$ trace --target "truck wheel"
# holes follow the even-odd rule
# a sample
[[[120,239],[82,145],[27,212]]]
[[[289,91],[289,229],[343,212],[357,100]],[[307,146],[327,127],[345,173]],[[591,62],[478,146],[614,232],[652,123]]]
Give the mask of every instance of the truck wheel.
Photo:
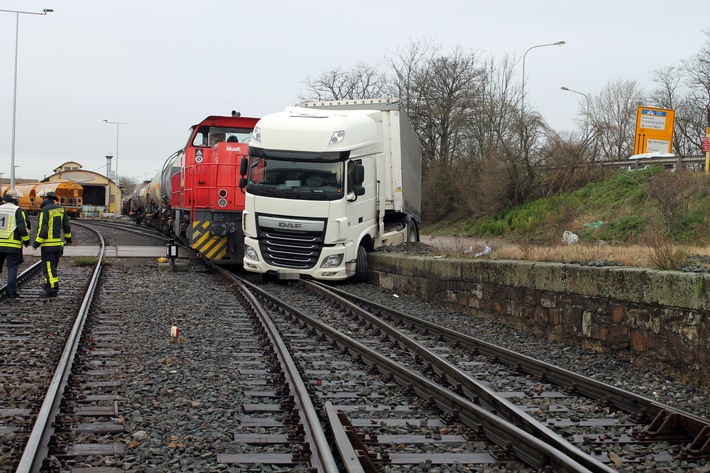
[[[407,226],[408,227],[407,232],[407,242],[418,242],[419,240],[418,230],[414,221],[410,221]]]
[[[365,283],[368,278],[368,268],[367,253],[364,247],[361,244],[358,248],[356,263],[355,273],[353,277],[354,282],[361,283]]]

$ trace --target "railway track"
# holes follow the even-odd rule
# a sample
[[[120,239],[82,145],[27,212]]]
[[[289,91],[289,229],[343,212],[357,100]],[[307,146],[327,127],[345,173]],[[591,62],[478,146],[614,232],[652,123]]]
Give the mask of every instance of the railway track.
[[[361,343],[345,333],[322,323],[284,302],[295,299],[289,288],[274,295],[271,287],[265,292],[252,284],[248,288],[257,294],[282,332],[287,333],[291,348],[299,362],[305,385],[324,413],[321,420],[333,434],[334,447],[338,452],[355,452],[341,455],[341,459],[356,458],[363,471],[397,471],[401,468],[440,468],[446,464],[474,470],[493,468],[499,471],[533,471],[538,468],[550,471],[589,471],[567,455],[549,447],[539,440],[484,410],[475,403],[461,397],[400,365],[391,358],[389,350],[375,337]],[[245,441],[274,442],[267,435],[262,438],[243,437]],[[268,410],[268,405],[257,404],[249,408]],[[319,299],[311,297],[313,304]]]
[[[189,260],[187,272],[162,271],[152,258],[112,258],[101,270],[75,352],[49,426],[28,471],[68,471],[82,473],[104,468],[113,471],[523,471],[690,471],[707,463],[702,434],[692,435],[706,420],[686,416],[673,408],[616,392],[604,394],[599,384],[568,377],[544,363],[514,358],[516,354],[436,328],[343,293],[336,295],[328,287],[300,282],[296,284],[249,283],[251,275],[240,278]],[[17,303],[2,304],[0,319],[2,395],[0,411],[0,471],[15,471],[23,455],[29,455],[32,420],[42,409],[45,387],[53,384],[48,373],[69,332],[68,314],[84,305],[78,302],[92,269],[63,263],[61,268],[62,290],[56,304],[34,298],[32,277]],[[144,244],[144,237],[126,233],[112,223],[100,228],[116,244]],[[33,312],[35,307],[46,306],[44,318],[19,315]],[[75,227],[78,240],[86,245],[90,237]]]
[[[322,295],[325,302],[315,303],[306,294],[296,307],[325,324],[355,333],[367,340],[378,336],[383,346],[392,345],[396,348],[386,356],[427,375],[430,379],[473,401],[568,454],[592,471],[634,470],[645,465],[668,468],[678,463],[706,462],[710,452],[709,421],[660,403],[575,374],[498,347],[351,295],[320,284],[301,283]],[[290,287],[287,292],[275,293],[273,301],[298,299]],[[342,296],[358,303],[346,309],[348,315],[343,315],[343,307],[346,303]],[[270,293],[284,286],[274,285],[269,288]]]
[[[49,299],[41,298],[42,290],[37,280],[40,276],[40,263],[33,265],[18,276],[20,298],[0,308],[0,331],[2,338],[0,357],[3,397],[0,408],[3,420],[0,429],[2,436],[2,455],[0,465],[12,465],[18,471],[36,471],[42,463],[53,429],[52,423],[59,407],[62,392],[67,382],[72,362],[86,318],[87,308],[98,280],[101,268],[101,255],[93,267],[63,266],[60,272],[60,297]],[[98,235],[99,244],[103,243]]]
[[[72,222],[77,222],[81,225],[87,225],[94,228],[101,229],[102,235],[107,239],[110,245],[111,238],[116,235],[117,241],[121,242],[121,233],[128,233],[144,237],[148,243],[154,244],[155,240],[166,242],[171,239],[157,230],[149,227],[139,226],[132,222],[124,221],[115,221],[88,219],[80,219]]]
[[[100,281],[105,244],[102,234],[83,224],[73,221],[75,234],[81,234],[82,244],[95,243],[97,247],[95,263],[68,264],[65,257],[60,264],[60,297],[50,299],[42,297],[40,261],[29,265],[18,277],[20,298],[0,306],[0,376],[4,395],[0,404],[0,466],[3,471],[37,471],[52,464],[48,456],[67,451],[61,440],[62,432],[75,426],[66,415],[67,401],[72,399],[72,387],[82,378],[76,374],[81,372],[91,377],[90,383],[113,383],[99,378],[113,375],[110,370],[86,370],[86,363],[82,360],[88,351],[95,356],[93,333],[102,334],[102,327],[115,325],[116,321],[89,316],[89,309]],[[87,336],[85,330],[87,325],[92,327]],[[86,410],[79,410],[77,415],[85,415]],[[0,293],[4,295],[6,288],[2,285]],[[97,452],[101,449],[94,446],[93,450]],[[97,412],[95,406],[88,409]]]

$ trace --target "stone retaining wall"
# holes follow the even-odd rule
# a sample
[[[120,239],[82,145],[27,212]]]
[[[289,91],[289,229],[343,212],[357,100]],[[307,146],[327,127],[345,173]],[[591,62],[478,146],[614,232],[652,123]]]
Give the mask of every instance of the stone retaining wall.
[[[546,337],[551,340],[580,345],[603,351],[621,351],[650,362],[660,363],[707,386],[710,378],[710,274],[611,267],[591,267],[578,265],[519,261],[498,261],[424,257],[385,253],[371,253],[369,257],[371,282],[384,288],[447,304],[452,308],[501,322],[515,329]]]

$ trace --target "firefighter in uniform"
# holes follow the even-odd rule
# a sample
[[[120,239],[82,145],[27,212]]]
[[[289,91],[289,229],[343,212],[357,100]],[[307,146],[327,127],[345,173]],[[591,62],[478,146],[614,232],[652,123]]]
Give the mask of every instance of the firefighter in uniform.
[[[59,261],[63,251],[62,231],[67,244],[71,244],[72,238],[68,215],[66,215],[64,208],[56,203],[59,199],[53,191],[42,190],[41,194],[43,201],[41,205],[37,233],[33,248],[41,247],[41,256],[44,275],[43,289],[48,297],[57,297],[59,286],[59,281],[57,273]]]
[[[17,298],[17,274],[19,266],[23,261],[22,246],[28,247],[30,241],[29,232],[29,227],[25,212],[18,206],[17,191],[11,188],[3,198],[4,203],[0,207],[0,272],[2,272],[3,266],[7,261],[8,279],[6,292],[9,298]]]

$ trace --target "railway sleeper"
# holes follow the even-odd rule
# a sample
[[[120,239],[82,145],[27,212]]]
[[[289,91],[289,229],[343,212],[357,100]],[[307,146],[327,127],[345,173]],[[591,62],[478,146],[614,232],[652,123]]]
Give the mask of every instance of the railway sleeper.
[[[294,429],[290,429],[287,434],[234,434],[234,441],[255,445],[275,445],[275,444],[286,445],[291,444],[291,454],[264,453],[238,454],[217,454],[217,461],[220,463],[231,464],[263,464],[286,465],[307,464],[310,460],[311,453],[309,444],[304,442],[305,435],[305,431],[302,424],[297,424]]]
[[[253,464],[276,465],[286,465],[305,464],[308,460],[305,458],[294,458],[293,454],[284,453],[282,454],[275,453],[263,454],[256,453],[254,454],[217,454],[217,462],[227,464]]]
[[[694,420],[676,413],[661,409],[651,423],[644,430],[635,430],[631,435],[638,440],[651,439],[655,441],[666,441],[672,443],[680,443],[686,441],[693,433],[697,432],[689,444],[684,448],[676,448],[676,457],[682,459],[710,459],[710,426],[700,424]]]
[[[70,446],[63,452],[53,452],[52,455],[58,458],[68,458],[86,456],[106,455],[115,456],[121,455],[124,453],[125,447],[123,443],[117,442],[104,444],[99,443],[85,444],[78,444]]]
[[[389,424],[395,421],[406,424],[411,424],[417,420],[397,419],[356,419],[357,426],[352,421],[342,409],[337,409],[337,423],[335,423],[332,414],[328,416],[336,437],[335,431],[341,429],[350,442],[358,459],[366,472],[377,472],[376,464],[400,465],[420,465],[471,464],[488,464],[515,460],[512,448],[503,448],[495,446],[492,453],[463,453],[459,454],[445,453],[440,454],[426,453],[394,453],[389,451],[388,445],[410,444],[443,443],[451,445],[463,445],[467,440],[463,435],[443,435],[439,436],[415,435],[379,435],[372,433],[368,434],[356,427],[376,427],[382,423]],[[433,419],[427,422],[428,425],[443,425],[441,421]]]
[[[683,458],[694,459],[706,459],[710,458],[710,426],[706,425],[681,455]]]

